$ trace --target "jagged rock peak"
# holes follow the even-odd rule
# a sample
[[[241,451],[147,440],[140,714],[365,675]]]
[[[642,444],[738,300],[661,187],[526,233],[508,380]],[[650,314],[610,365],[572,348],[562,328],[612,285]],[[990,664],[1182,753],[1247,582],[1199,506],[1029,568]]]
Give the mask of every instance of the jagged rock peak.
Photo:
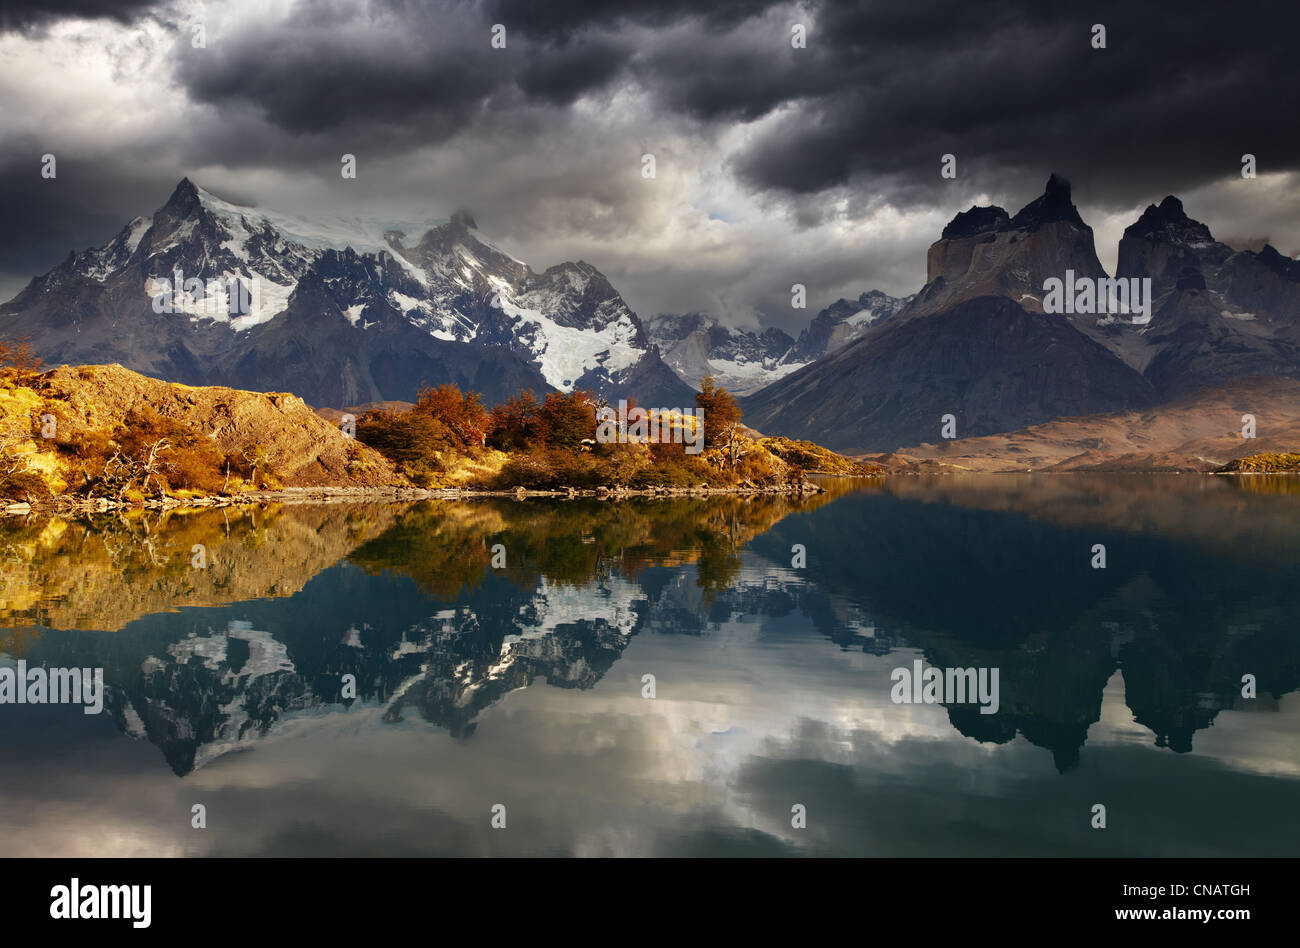
[[[1034,230],[1042,224],[1058,221],[1067,221],[1082,228],[1086,226],[1072,202],[1070,182],[1053,173],[1049,178],[1043,194],[1025,207],[1012,218],[1005,209],[995,205],[971,207],[968,211],[958,213],[943,230],[940,239],[959,239],[1008,230]]]
[[[1167,195],[1158,206],[1157,210],[1164,212],[1166,216],[1174,216],[1185,218],[1186,216],[1183,205],[1180,199],[1173,195]]]
[[[967,211],[958,213],[942,232],[941,239],[957,239],[1000,230],[1010,219],[1008,212],[1000,207],[991,204],[990,206],[973,206]]]
[[[1044,193],[1038,198],[1026,206],[1010,220],[1004,229],[1032,230],[1043,224],[1059,221],[1066,221],[1082,228],[1087,226],[1079,215],[1071,197],[1071,186],[1067,180],[1053,173],[1049,177]]]
[[[177,217],[184,217],[194,210],[201,203],[200,190],[188,177],[184,177],[177,185],[173,192],[161,210]]]
[[[1300,260],[1286,257],[1270,244],[1266,244],[1256,256],[1260,262],[1290,282],[1300,283]]]
[[[1160,239],[1190,245],[1213,242],[1214,238],[1206,225],[1187,216],[1181,201],[1173,195],[1167,195],[1158,206],[1151,203],[1137,220],[1124,231],[1124,237],[1139,237],[1151,240]]]

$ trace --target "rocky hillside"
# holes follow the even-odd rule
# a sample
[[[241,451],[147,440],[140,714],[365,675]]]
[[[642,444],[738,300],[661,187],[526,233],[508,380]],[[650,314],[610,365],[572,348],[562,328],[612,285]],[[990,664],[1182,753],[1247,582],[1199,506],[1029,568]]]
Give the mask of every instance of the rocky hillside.
[[[298,396],[280,393],[265,394],[220,387],[199,387],[159,381],[116,365],[61,367],[22,379],[9,378],[0,388],[0,422],[7,432],[5,455],[24,474],[40,483],[27,485],[30,492],[56,494],[79,490],[96,477],[117,448],[140,439],[144,448],[166,438],[167,447],[158,451],[158,473],[168,480],[169,465],[200,456],[219,475],[228,465],[232,468],[231,491],[245,484],[292,486],[374,486],[404,482],[385,457],[352,439],[318,415]]]
[[[1220,469],[1219,473],[1265,474],[1272,473],[1293,473],[1300,472],[1300,453],[1264,453],[1251,455],[1235,459]]]

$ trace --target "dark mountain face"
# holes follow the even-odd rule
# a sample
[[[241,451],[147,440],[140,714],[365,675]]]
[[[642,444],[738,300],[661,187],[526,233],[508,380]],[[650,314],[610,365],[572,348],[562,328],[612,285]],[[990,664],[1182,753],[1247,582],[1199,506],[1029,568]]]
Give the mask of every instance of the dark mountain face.
[[[1173,290],[1183,270],[1189,268],[1203,271],[1206,267],[1217,268],[1233,253],[1229,247],[1214,240],[1208,227],[1187,217],[1180,199],[1168,195],[1159,205],[1149,205],[1137,221],[1126,229],[1119,244],[1117,275],[1152,278],[1154,292],[1161,294]]]
[[[9,338],[27,337],[47,363],[118,363],[170,381],[290,391],[319,406],[413,398],[423,386],[451,382],[480,391],[492,404],[526,387],[538,392],[586,388],[608,397],[635,395],[643,404],[688,405],[693,392],[663,363],[637,318],[599,270],[584,262],[559,264],[540,274],[479,238],[467,213],[435,226],[354,220],[311,221],[229,204],[184,180],[151,219],[137,218],[104,247],[70,255],[56,270],[37,278],[0,310],[0,333]]]
[[[228,359],[221,366],[223,384],[255,390],[267,389],[314,393],[316,405],[354,405],[393,392],[416,393],[427,385],[453,382],[465,390],[481,391],[489,401],[501,401],[525,387],[542,393],[549,387],[536,369],[503,347],[436,339],[379,301],[364,306],[361,319],[367,321],[363,346],[357,346],[357,330],[345,317],[346,308],[340,304],[326,279],[312,271],[298,283],[293,304],[282,315],[251,332],[240,347],[228,349]]]
[[[746,422],[763,431],[811,439],[837,450],[883,450],[903,444],[939,441],[943,415],[954,415],[958,437],[1005,431],[1059,416],[1147,406],[1155,396],[1144,377],[1063,320],[1027,311],[1006,298],[987,296],[965,301],[940,312],[893,323],[745,402]],[[802,419],[794,430],[784,427],[786,419]],[[779,387],[780,403],[772,398]]]
[[[812,438],[840,450],[882,450],[940,438],[939,417],[954,414],[959,436],[1002,432],[1056,418],[1159,404],[1196,389],[1251,375],[1300,376],[1300,264],[1267,247],[1261,252],[1237,252],[1214,240],[1206,226],[1187,217],[1176,197],[1148,208],[1121,240],[1117,277],[1152,279],[1152,321],[1143,325],[1109,313],[1044,314],[1044,281],[1073,271],[1076,279],[1104,277],[1089,229],[1070,202],[1068,184],[1053,175],[1043,196],[1012,217],[1000,208],[975,208],[957,215],[928,253],[928,284],[887,324],[869,329],[860,340],[745,399],[746,421],[766,433]]]
[[[1236,251],[1213,238],[1207,226],[1186,216],[1179,199],[1169,195],[1158,205],[1150,205],[1136,223],[1127,228],[1120,242],[1117,276],[1152,279],[1154,317],[1145,338],[1151,351],[1145,373],[1163,396],[1172,397],[1253,374],[1300,378],[1300,262],[1284,257],[1269,245],[1259,252]]]

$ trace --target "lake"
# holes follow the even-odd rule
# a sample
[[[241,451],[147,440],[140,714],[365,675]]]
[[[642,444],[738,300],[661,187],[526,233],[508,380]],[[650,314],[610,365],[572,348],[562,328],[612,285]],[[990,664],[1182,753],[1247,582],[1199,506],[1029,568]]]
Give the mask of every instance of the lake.
[[[0,525],[0,665],[103,669],[103,712],[66,704],[0,704],[0,856],[393,855],[1291,856],[1300,850],[1300,482],[1286,478],[1083,474],[925,477],[826,482],[827,493],[806,497],[434,501],[410,506],[311,504],[63,519],[7,517]],[[946,692],[928,703],[900,676],[931,668],[996,671],[997,708]]]

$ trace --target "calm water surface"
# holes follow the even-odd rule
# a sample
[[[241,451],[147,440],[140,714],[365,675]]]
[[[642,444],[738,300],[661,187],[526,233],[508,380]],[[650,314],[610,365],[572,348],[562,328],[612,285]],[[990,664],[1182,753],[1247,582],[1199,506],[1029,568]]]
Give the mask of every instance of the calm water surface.
[[[98,717],[71,706],[0,705],[0,855],[1300,855],[1300,493],[1287,478],[1029,475],[838,482],[817,498],[435,502],[405,507],[325,505],[74,520],[9,518],[0,523],[0,662],[103,668],[109,696]],[[998,668],[1001,708],[892,703],[890,672],[919,659],[932,666]],[[207,829],[191,828],[193,805],[207,807]],[[340,698],[345,674],[356,675],[356,700]],[[1107,807],[1107,828],[1091,828],[1095,803]],[[1242,676],[1256,676],[1258,697],[1242,698]],[[190,566],[196,543],[206,548],[207,569]],[[1106,545],[1106,569],[1090,566],[1097,543]],[[806,807],[806,828],[792,827],[792,806]],[[494,805],[506,807],[506,828],[491,827]],[[505,547],[506,568],[492,568],[493,545]],[[806,567],[792,567],[794,545],[806,547]]]

